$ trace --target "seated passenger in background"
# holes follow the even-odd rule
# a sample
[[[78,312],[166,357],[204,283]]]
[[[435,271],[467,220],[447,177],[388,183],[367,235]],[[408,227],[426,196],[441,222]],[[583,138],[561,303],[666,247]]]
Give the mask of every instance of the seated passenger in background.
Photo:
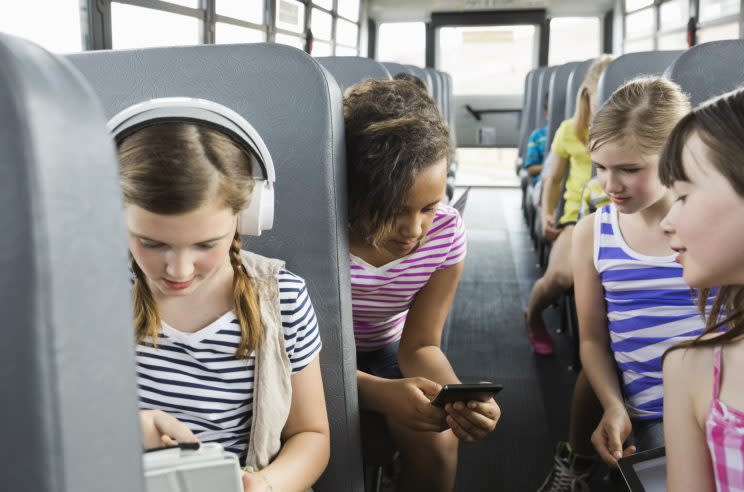
[[[662,224],[683,267],[685,281],[698,290],[698,305],[707,322],[705,334],[701,337],[672,349],[667,353],[663,366],[665,397],[664,411],[667,464],[667,491],[672,492],[740,492],[744,491],[744,334],[744,161],[744,90],[738,90],[698,106],[676,126],[661,158],[661,180],[673,189],[677,199]],[[705,309],[709,295],[715,295],[712,308]],[[711,289],[720,286],[715,294]]]
[[[463,269],[466,247],[464,224],[456,210],[440,203],[444,196],[451,142],[447,126],[433,100],[412,83],[400,80],[386,81],[370,80],[350,89],[344,101],[348,169],[352,304],[357,355],[360,407],[383,414],[402,457],[402,467],[397,491],[449,491],[453,489],[457,462],[458,440],[468,442],[483,438],[495,428],[501,412],[494,400],[449,404],[442,410],[429,403],[444,384],[460,382],[440,347],[442,331]]]
[[[573,284],[570,260],[571,241],[574,225],[578,219],[579,202],[581,191],[591,175],[591,163],[587,147],[587,133],[596,102],[596,91],[599,78],[612,59],[611,55],[601,55],[590,67],[577,95],[577,107],[575,116],[561,124],[553,140],[550,154],[552,161],[545,164],[551,168],[549,173],[542,175],[542,210],[541,223],[543,239],[555,241],[551,250],[546,272],[533,286],[525,312],[525,325],[533,351],[541,355],[553,354],[553,341],[542,318],[542,312]],[[556,224],[555,216],[560,186],[567,174],[563,213]]]
[[[202,441],[220,443],[254,468],[262,468],[260,473],[243,473],[245,491],[305,491],[317,480],[329,459],[329,433],[318,356],[321,347],[316,318],[303,280],[286,270],[280,261],[272,260],[241,250],[241,237],[237,231],[239,212],[247,206],[253,186],[253,158],[230,137],[213,128],[197,123],[164,122],[137,129],[118,143],[119,170],[134,276],[133,301],[137,347],[137,370],[141,416],[146,445],[154,443],[158,433],[177,439],[190,438],[183,428],[159,414],[160,409],[181,421]],[[270,394],[282,395],[268,402],[253,396],[257,351],[261,362],[258,373],[275,384]],[[259,414],[261,425],[252,425]]]
[[[703,327],[678,263],[660,224],[673,203],[673,195],[658,179],[658,159],[668,135],[674,126],[690,109],[689,99],[676,84],[659,77],[634,79],[615,91],[594,118],[589,135],[591,158],[597,170],[597,180],[613,202],[579,221],[576,227],[572,249],[575,294],[579,325],[582,372],[575,387],[572,411],[572,441],[555,460],[560,464],[553,473],[551,491],[568,490],[557,485],[563,477],[587,483],[593,462],[587,455],[589,438],[602,460],[610,467],[617,467],[617,460],[638,450],[643,451],[663,446],[663,389],[661,375],[661,356],[669,347],[699,335]],[[593,406],[594,394],[601,404],[602,416],[598,424],[585,416]]]
[[[602,187],[598,180],[595,176],[587,182],[582,191],[578,217],[580,219],[595,212],[600,208],[610,203],[611,201],[609,197]]]

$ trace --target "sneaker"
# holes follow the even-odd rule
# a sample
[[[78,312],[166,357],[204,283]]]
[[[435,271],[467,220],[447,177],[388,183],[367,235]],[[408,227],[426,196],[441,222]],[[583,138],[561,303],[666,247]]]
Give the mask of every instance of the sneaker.
[[[568,443],[562,442],[557,445],[556,453],[554,457],[554,466],[550,473],[538,490],[538,492],[590,492],[589,481],[593,470],[594,460],[590,458],[581,457],[575,454]]]
[[[549,333],[545,330],[534,334],[529,328],[527,321],[527,314],[525,311],[524,315],[525,327],[533,352],[539,355],[552,355],[554,350],[554,343],[552,338]]]

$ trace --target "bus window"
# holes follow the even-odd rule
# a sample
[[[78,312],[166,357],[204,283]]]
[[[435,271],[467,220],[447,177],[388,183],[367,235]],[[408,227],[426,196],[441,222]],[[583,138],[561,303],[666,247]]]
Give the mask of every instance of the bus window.
[[[56,0],[52,2],[45,2],[40,12],[39,2],[28,1],[22,2],[6,2],[1,9],[3,14],[0,18],[0,32],[25,38],[39,44],[48,50],[57,53],[64,53],[79,52],[83,50],[82,41],[80,4],[79,0]]]
[[[423,22],[401,22],[397,23],[383,23],[378,27],[376,59],[386,62],[394,62],[413,65],[421,67],[425,66],[425,27]]]
[[[112,45],[114,49],[129,49],[162,46],[191,45],[200,44],[200,18],[187,16],[158,10],[113,2],[111,6],[112,24]]]
[[[549,65],[558,65],[568,62],[592,58],[600,55],[600,22],[598,17],[558,17],[550,20],[550,34]]]

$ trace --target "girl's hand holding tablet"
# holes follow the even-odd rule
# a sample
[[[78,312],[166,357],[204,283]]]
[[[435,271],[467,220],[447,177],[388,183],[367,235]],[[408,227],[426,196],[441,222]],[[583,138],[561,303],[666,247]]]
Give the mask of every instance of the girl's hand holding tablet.
[[[394,419],[412,430],[440,432],[447,429],[444,410],[431,405],[431,399],[435,397],[441,389],[441,385],[426,378],[418,377],[391,380],[384,380],[384,414]]]

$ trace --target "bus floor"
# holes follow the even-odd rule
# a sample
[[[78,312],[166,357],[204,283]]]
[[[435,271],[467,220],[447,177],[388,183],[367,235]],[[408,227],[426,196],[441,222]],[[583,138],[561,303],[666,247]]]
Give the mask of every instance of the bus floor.
[[[503,414],[494,433],[479,442],[460,445],[455,492],[499,491],[508,492],[535,492],[551,470],[555,443],[567,439],[571,396],[576,373],[569,369],[571,358],[571,345],[568,337],[556,333],[555,328],[560,326],[559,310],[549,307],[545,313],[545,320],[555,339],[555,353],[549,357],[536,356],[532,352],[524,329],[523,312],[533,283],[541,274],[520,207],[521,194],[519,188],[472,188],[464,214],[468,243],[468,251],[464,270],[451,313],[451,322],[441,344],[457,374],[466,382],[485,380],[503,384],[504,390],[496,397]],[[598,483],[591,490],[611,490]],[[392,492],[393,488],[388,480],[383,489]],[[458,188],[455,198],[463,191]]]

